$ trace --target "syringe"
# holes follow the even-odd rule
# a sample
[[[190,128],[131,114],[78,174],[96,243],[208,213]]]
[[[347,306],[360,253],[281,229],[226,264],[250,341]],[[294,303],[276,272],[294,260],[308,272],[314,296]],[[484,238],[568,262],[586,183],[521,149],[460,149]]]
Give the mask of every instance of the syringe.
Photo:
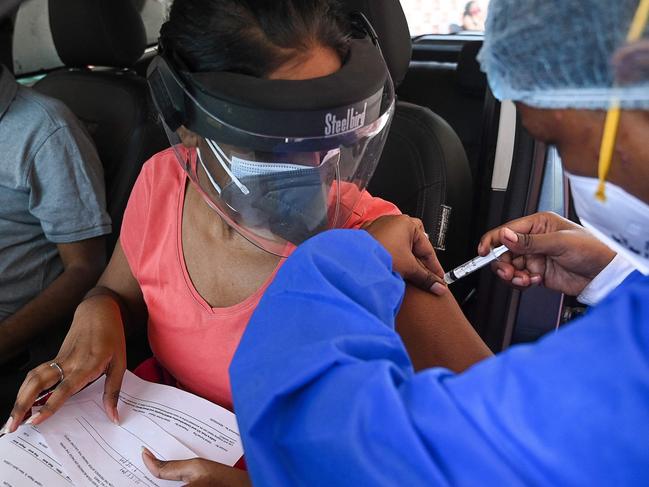
[[[445,274],[444,280],[447,284],[451,284],[463,278],[484,267],[494,261],[499,259],[504,254],[510,250],[504,245],[491,250],[489,254],[483,257],[479,256],[460,266]]]

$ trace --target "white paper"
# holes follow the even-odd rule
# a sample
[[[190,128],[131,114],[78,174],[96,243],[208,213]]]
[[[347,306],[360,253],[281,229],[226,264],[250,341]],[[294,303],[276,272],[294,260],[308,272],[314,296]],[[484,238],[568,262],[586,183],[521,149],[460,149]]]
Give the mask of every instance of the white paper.
[[[231,412],[202,398],[173,387],[147,382],[127,371],[122,384],[118,409],[120,417],[131,412],[137,413],[151,420],[172,436],[196,453],[196,456],[232,466],[242,457],[243,450],[235,415]],[[71,403],[90,400],[101,403],[105,379],[102,377],[72,398]]]
[[[71,481],[39,432],[30,426],[23,425],[14,433],[0,438],[0,484],[4,487],[72,487]]]
[[[72,398],[49,420],[35,428],[23,424],[16,433],[0,437],[0,487],[65,487],[78,486],[117,487],[136,487],[177,486],[178,482],[163,481],[152,476],[141,460],[141,447],[146,446],[161,460],[181,460],[198,456],[232,466],[244,454],[234,414],[201,398],[175,388],[146,382],[127,372],[124,378],[119,402],[120,426],[115,425],[108,420],[102,405],[104,378],[100,379]]]
[[[144,464],[141,457],[142,447],[146,447],[162,460],[180,460],[194,458],[195,454],[151,421],[138,414],[130,413],[125,414],[119,427],[106,418],[102,406],[92,399],[68,405],[60,409],[52,419],[35,427],[43,436],[54,455],[61,463],[76,486],[117,487],[168,487],[181,485],[181,482],[161,480],[153,476]]]

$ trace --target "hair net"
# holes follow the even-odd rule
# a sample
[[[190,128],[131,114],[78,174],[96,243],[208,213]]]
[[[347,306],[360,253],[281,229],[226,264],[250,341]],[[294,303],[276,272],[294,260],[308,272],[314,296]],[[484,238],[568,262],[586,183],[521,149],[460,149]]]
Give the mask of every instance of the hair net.
[[[616,77],[614,62],[616,52],[627,45],[627,35],[639,5],[639,0],[491,0],[484,45],[478,57],[483,69],[487,74],[492,91],[497,99],[519,101],[538,108],[608,109],[612,99],[618,97],[622,109],[649,109],[649,78],[647,69],[637,71],[635,76]],[[646,40],[649,36],[646,26],[641,37]]]

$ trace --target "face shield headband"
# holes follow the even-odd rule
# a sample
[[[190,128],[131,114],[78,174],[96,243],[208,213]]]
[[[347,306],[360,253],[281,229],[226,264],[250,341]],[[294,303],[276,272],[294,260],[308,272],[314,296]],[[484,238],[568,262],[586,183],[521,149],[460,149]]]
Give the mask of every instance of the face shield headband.
[[[349,220],[378,163],[394,111],[394,88],[379,48],[368,33],[365,37],[351,40],[349,53],[341,69],[329,76],[310,80],[268,80],[232,73],[191,73],[175,66],[166,54],[156,58],[149,69],[148,80],[153,98],[178,160],[204,199],[232,227],[247,239],[264,250],[280,256],[288,256],[293,246],[326,229],[343,227]]]

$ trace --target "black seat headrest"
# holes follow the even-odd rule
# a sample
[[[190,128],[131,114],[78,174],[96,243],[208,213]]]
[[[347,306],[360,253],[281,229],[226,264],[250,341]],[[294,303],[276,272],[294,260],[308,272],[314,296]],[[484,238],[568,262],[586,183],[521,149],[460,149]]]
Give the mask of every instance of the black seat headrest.
[[[12,48],[13,42],[13,24],[12,15],[4,18],[0,18],[0,65],[4,65],[9,71],[13,72],[14,67],[13,62],[13,52]]]
[[[342,3],[348,12],[359,11],[363,13],[372,24],[378,35],[381,48],[393,80],[396,86],[402,82],[407,73],[412,54],[412,42],[407,21],[399,0],[346,0]]]
[[[65,65],[71,67],[80,67],[91,65],[125,68],[133,66],[142,55],[146,47],[146,34],[143,20],[131,0],[49,0],[49,16],[51,30],[55,46],[59,56]]]
[[[460,88],[468,94],[478,96],[484,96],[487,83],[486,75],[482,71],[479,63],[477,60],[477,56],[483,44],[481,41],[472,41],[464,44],[460,53],[457,66],[458,81]]]

